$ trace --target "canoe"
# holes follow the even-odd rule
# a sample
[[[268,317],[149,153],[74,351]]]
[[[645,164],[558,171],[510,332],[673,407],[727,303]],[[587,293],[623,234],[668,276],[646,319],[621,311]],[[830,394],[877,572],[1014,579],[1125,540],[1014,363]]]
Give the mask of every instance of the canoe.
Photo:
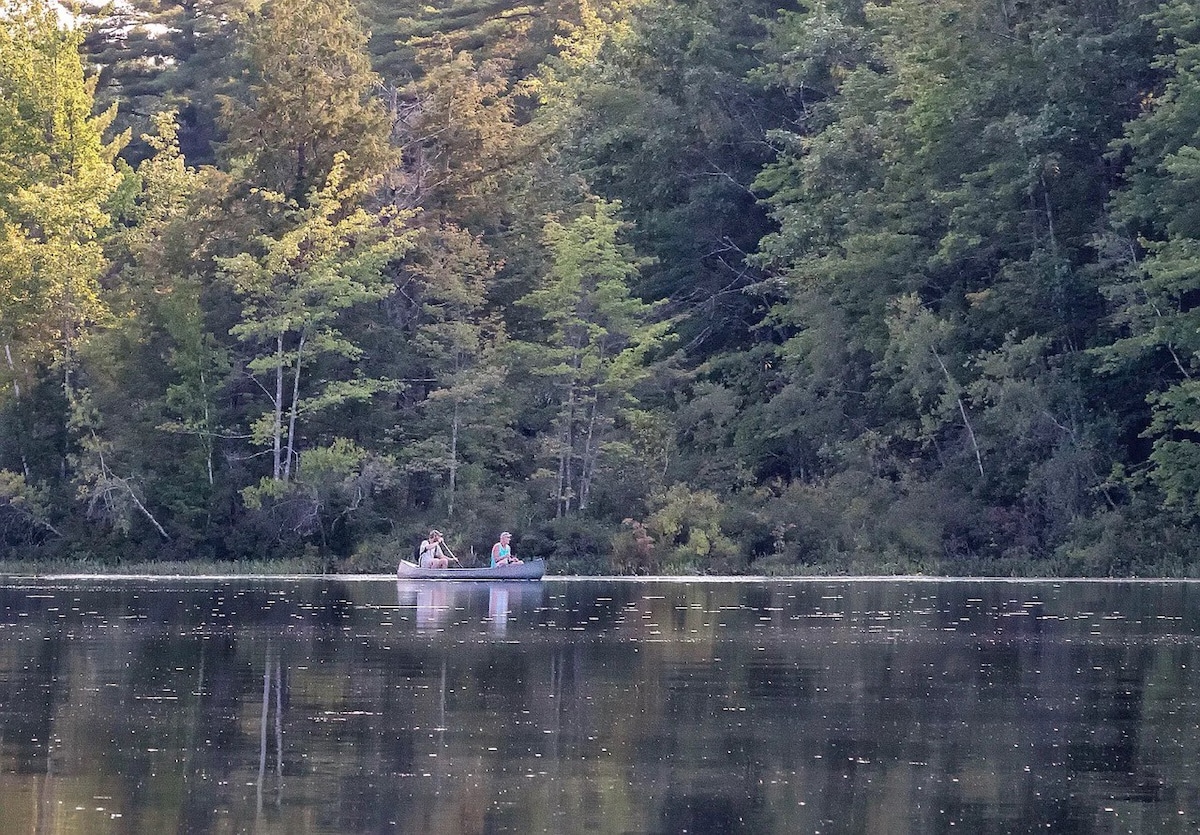
[[[442,580],[538,580],[543,577],[545,569],[545,560],[537,559],[519,564],[502,566],[494,568],[487,567],[432,569],[421,568],[418,564],[403,560],[398,563],[397,573],[398,578]]]

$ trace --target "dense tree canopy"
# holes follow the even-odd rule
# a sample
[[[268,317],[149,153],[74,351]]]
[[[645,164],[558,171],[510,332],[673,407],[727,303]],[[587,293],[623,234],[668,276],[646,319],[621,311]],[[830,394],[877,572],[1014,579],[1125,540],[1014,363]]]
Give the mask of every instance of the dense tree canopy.
[[[326,568],[382,570],[433,524],[448,530],[465,555],[511,528],[519,551],[553,557],[562,571],[889,571],[1101,574],[1200,573],[1200,370],[1197,191],[1200,174],[1200,8],[1192,0],[1022,3],[1011,0],[814,0],[793,4],[720,0],[584,0],[531,6],[508,2],[136,2],[67,23],[45,0],[2,0],[0,37],[0,548],[16,557],[232,559],[307,555]]]

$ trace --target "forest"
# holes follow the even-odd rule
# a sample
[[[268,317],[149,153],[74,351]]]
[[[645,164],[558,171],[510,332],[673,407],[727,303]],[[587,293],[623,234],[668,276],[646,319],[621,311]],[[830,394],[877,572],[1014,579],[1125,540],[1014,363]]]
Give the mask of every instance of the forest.
[[[1200,576],[1200,2],[1184,0],[586,0],[433,0],[147,0],[69,8],[41,0],[0,0],[0,558],[114,567],[148,561],[241,564],[282,560],[316,571],[386,572],[434,526],[468,562],[508,528],[517,555],[547,557],[552,573]]]

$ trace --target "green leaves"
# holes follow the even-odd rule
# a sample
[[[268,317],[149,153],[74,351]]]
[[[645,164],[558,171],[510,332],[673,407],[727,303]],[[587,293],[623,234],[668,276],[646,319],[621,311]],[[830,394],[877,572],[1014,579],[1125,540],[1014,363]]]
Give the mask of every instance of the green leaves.
[[[348,0],[289,0],[267,4],[249,19],[243,38],[247,86],[244,96],[226,98],[226,120],[230,134],[225,154],[250,165],[250,181],[295,201],[304,201],[311,190],[320,189],[330,178],[339,154],[344,172],[337,177],[354,183],[383,174],[396,159],[388,143],[389,125],[383,105],[372,93],[379,83],[365,51],[366,37]]]
[[[112,162],[124,138],[107,143],[102,137],[115,112],[93,117],[93,84],[86,81],[78,53],[79,33],[59,28],[56,13],[48,4],[36,3],[6,3],[0,10],[0,73],[6,80],[0,90],[0,300],[0,340],[15,355],[11,369],[28,369],[54,360],[66,361],[87,330],[107,317],[107,308],[100,296],[99,278],[108,264],[101,240],[111,222],[106,204],[120,180]],[[0,386],[8,382],[0,371]]]
[[[654,322],[654,307],[630,295],[629,284],[643,263],[618,237],[624,225],[617,217],[620,205],[594,198],[572,219],[548,218],[544,233],[549,253],[549,272],[541,284],[520,302],[538,312],[546,328],[542,343],[522,345],[529,370],[543,381],[543,394],[556,408],[551,437],[546,439],[545,452],[555,463],[555,484],[552,493],[560,516],[574,508],[586,509],[594,482],[604,462],[606,446],[620,439],[614,436],[621,411],[637,406],[636,388],[649,372],[648,355],[664,346],[670,322]]]
[[[12,473],[0,519],[23,542],[73,538],[102,521],[117,541],[171,542],[226,553],[312,538],[345,555],[366,539],[449,520],[486,528],[567,515],[546,531],[606,531],[624,518],[675,567],[768,554],[777,570],[800,558],[885,550],[897,565],[933,566],[944,553],[1048,555],[1103,503],[1116,514],[1123,495],[1196,521],[1196,378],[1200,376],[1200,31],[1195,0],[1039,4],[969,0],[823,0],[783,12],[769,0],[635,1],[529,6],[459,0],[420,10],[371,7],[377,26],[369,41],[352,0],[210,0],[183,8],[137,0],[133,8],[100,12],[92,46],[105,100],[133,107],[96,116],[75,30],[61,30],[49,5],[6,2],[0,14],[0,414],[0,467]],[[156,128],[121,162],[112,126],[147,120]],[[1099,474],[1122,470],[1124,495]],[[388,492],[374,515],[364,512],[375,490]]]
[[[1200,175],[1200,151],[1192,144],[1200,124],[1196,106],[1200,99],[1200,34],[1195,25],[1196,4],[1182,0],[1164,5],[1158,12],[1161,51],[1156,64],[1166,71],[1161,93],[1145,99],[1143,112],[1129,124],[1120,146],[1128,155],[1127,182],[1114,199],[1114,214],[1119,226],[1105,238],[1117,271],[1104,290],[1114,305],[1113,319],[1119,328],[1118,338],[1097,350],[1107,371],[1119,372],[1152,364],[1157,373],[1138,379],[1151,410],[1151,420],[1142,434],[1153,441],[1146,477],[1160,490],[1165,504],[1191,521],[1200,520],[1200,420],[1200,390],[1193,378],[1200,369],[1200,308],[1200,229],[1196,188]]]
[[[338,327],[338,318],[351,307],[386,297],[392,290],[384,269],[407,250],[412,236],[400,225],[405,215],[391,208],[371,213],[358,204],[367,189],[364,183],[342,184],[343,169],[339,157],[325,185],[311,194],[303,207],[288,201],[280,194],[266,194],[267,202],[280,207],[279,233],[258,235],[251,250],[216,259],[219,276],[231,286],[242,303],[240,320],[229,330],[246,349],[245,366],[269,400],[269,408],[253,423],[253,439],[273,450],[272,478],[288,481],[297,442],[297,421],[315,412],[354,399],[364,399],[391,386],[383,381],[367,381],[350,372],[347,365],[361,357],[361,348]],[[332,360],[332,376],[310,380],[313,367]]]

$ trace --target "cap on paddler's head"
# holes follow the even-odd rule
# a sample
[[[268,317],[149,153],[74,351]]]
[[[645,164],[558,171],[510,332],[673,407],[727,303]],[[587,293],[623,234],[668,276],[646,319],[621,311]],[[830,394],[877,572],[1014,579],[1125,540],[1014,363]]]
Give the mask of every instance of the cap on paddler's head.
[[[432,529],[429,534],[430,538],[436,537],[440,537],[442,536],[441,532],[435,529]]]

